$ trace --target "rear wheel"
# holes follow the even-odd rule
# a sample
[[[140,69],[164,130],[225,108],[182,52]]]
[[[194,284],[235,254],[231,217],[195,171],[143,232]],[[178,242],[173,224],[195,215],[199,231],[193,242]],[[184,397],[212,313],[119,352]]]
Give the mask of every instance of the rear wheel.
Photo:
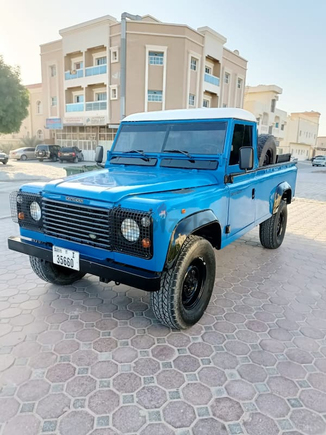
[[[261,244],[266,248],[271,249],[277,249],[283,242],[286,230],[287,222],[287,203],[283,200],[282,200],[279,207],[277,212],[270,218],[261,224],[260,225],[260,232],[259,232]]]
[[[26,161],[27,160],[27,156],[26,155],[22,155],[21,158],[22,161]]]
[[[52,161],[55,162],[59,161],[58,160],[58,156],[57,155],[53,155],[52,157]]]
[[[175,265],[169,270],[163,272],[161,279],[161,283],[160,290],[151,293],[151,303],[153,311],[157,319],[164,324],[172,328],[181,329],[185,329],[193,325],[200,320],[210,300],[214,285],[215,277],[215,256],[213,247],[208,241],[200,237],[194,236],[189,236],[183,246]]]
[[[30,263],[33,270],[39,278],[45,281],[53,284],[62,285],[69,285],[81,279],[85,274],[81,272],[58,266],[53,263],[44,260],[36,257],[30,256]]]
[[[73,161],[74,163],[78,163],[79,159],[78,161],[78,157],[75,157]]]

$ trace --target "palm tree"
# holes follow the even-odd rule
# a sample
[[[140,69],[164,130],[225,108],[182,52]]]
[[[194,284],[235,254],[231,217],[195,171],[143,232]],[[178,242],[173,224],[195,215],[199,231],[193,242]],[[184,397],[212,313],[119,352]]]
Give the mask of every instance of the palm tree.
[[[21,138],[21,142],[27,147],[31,147],[35,148],[37,145],[42,143],[42,141],[37,138],[38,137],[35,136],[31,137],[27,137]]]

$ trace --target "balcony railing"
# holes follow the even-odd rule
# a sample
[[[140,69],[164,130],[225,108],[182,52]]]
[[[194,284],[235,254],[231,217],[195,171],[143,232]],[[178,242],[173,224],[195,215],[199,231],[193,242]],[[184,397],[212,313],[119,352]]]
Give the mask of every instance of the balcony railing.
[[[97,101],[95,102],[86,102],[86,111],[104,110],[108,109],[107,108],[107,101]]]
[[[85,75],[86,77],[95,75],[104,74],[107,72],[107,65],[105,64],[106,65],[102,65],[90,67],[85,68]]]
[[[84,75],[83,69],[79,69],[74,71],[76,71],[76,72],[72,74],[71,71],[66,71],[65,74],[65,80],[67,80],[79,78],[83,77]]]
[[[220,79],[217,77],[207,73],[205,73],[204,76],[204,81],[214,85],[219,86],[220,84]]]
[[[84,111],[84,103],[69,103],[71,104],[66,104],[66,112],[79,112]]]

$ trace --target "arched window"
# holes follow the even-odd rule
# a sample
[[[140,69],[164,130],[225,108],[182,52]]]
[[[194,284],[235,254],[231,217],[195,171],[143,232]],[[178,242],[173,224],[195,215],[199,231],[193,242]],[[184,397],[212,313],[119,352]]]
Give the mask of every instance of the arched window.
[[[36,108],[37,114],[42,114],[42,105],[41,101],[37,101],[36,104]]]
[[[43,140],[44,136],[43,138],[43,131],[42,130],[38,130],[37,133],[37,137],[39,140]]]

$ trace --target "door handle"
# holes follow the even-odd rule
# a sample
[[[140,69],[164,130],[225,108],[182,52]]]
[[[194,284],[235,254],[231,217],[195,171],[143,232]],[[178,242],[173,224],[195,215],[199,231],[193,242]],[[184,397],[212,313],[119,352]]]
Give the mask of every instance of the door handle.
[[[253,188],[252,191],[252,199],[256,198],[255,197],[255,188]]]

